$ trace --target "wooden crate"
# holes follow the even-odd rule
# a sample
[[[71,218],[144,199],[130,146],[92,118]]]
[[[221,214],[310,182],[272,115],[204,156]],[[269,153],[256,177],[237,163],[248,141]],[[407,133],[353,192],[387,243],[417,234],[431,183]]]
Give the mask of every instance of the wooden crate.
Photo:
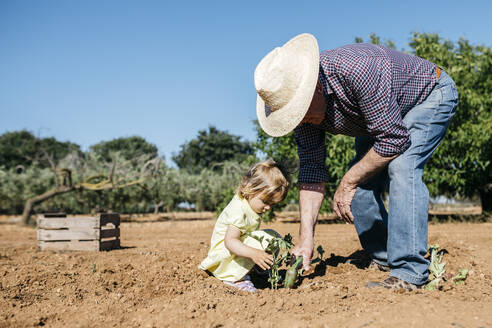
[[[67,218],[65,214],[53,214],[44,214],[37,217],[37,229],[38,250],[71,251],[98,251],[114,249],[120,247],[120,219],[119,214],[97,214],[96,216],[84,217],[73,217]]]

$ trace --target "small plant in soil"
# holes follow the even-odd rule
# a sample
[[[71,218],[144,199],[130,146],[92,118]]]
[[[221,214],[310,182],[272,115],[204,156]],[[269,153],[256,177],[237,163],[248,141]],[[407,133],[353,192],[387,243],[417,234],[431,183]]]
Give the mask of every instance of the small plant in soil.
[[[303,273],[303,269],[299,268],[302,264],[303,257],[301,256],[295,258],[289,251],[294,245],[292,242],[292,236],[288,234],[283,237],[275,237],[271,238],[268,245],[265,249],[265,252],[273,255],[273,263],[270,267],[268,281],[271,285],[272,289],[277,290],[280,284],[281,278],[279,271],[283,264],[291,263],[291,267],[286,272],[284,283],[284,288],[292,288],[297,280],[297,277]],[[311,263],[312,264],[322,261],[323,255],[325,252],[320,244],[317,248],[318,257],[312,260]],[[262,243],[263,237],[254,236],[250,234],[249,235]]]
[[[294,285],[297,279],[300,270],[299,267],[302,263],[304,257],[300,256],[298,257],[297,257],[294,263],[286,272],[284,283],[284,287],[288,289],[292,288]]]
[[[283,263],[288,263],[293,256],[288,252],[294,245],[292,242],[292,237],[289,233],[283,237],[274,237],[270,239],[269,243],[265,249],[265,252],[272,254],[273,258],[273,263],[270,267],[269,273],[269,277],[268,281],[271,285],[271,289],[277,290],[281,280],[281,276],[279,270]],[[255,235],[248,235],[262,243],[263,237],[254,236]]]
[[[468,275],[469,270],[467,269],[461,269],[457,275],[452,278],[452,279],[456,285],[464,284],[465,281]]]
[[[288,234],[282,238],[283,237],[275,237],[270,240],[268,245],[265,250],[268,253],[272,254],[273,258],[273,263],[270,268],[268,282],[270,282],[272,289],[276,290],[278,288],[281,277],[279,273],[279,269],[283,263],[287,263],[291,259],[291,255],[289,251],[294,245],[292,242],[292,238],[290,234]]]
[[[438,289],[440,283],[444,278],[446,262],[442,262],[443,255],[443,251],[438,251],[440,245],[434,244],[435,245],[430,245],[429,249],[431,260],[429,267],[430,274],[429,277],[430,282],[425,286],[425,289],[430,291]]]
[[[294,262],[288,270],[287,270],[284,283],[284,287],[289,289],[293,287],[296,281],[298,276],[303,274],[304,269],[299,267],[302,265],[303,258],[304,257],[300,256],[295,259],[291,259],[291,263]],[[311,260],[311,265],[319,262],[323,262],[323,255],[325,252],[321,245],[317,246],[318,257]]]
[[[430,262],[429,269],[430,273],[429,278],[430,282],[425,286],[425,289],[431,291],[442,288],[442,284],[446,282],[445,271],[446,262],[441,262],[445,251],[441,250],[439,252],[439,245],[435,244],[434,245],[430,245],[429,249],[431,264]],[[451,279],[456,285],[463,284],[467,277],[468,273],[468,269],[461,269],[458,274]]]

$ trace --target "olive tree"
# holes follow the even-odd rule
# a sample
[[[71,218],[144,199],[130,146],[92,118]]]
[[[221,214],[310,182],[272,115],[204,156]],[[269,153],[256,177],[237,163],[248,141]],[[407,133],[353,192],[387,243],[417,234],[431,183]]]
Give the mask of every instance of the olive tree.
[[[106,195],[107,203],[112,205],[106,209],[112,209],[112,206],[117,205],[119,200],[115,191],[116,190],[145,182],[153,173],[155,169],[156,163],[159,159],[144,156],[137,159],[127,160],[119,158],[117,154],[114,155],[112,163],[100,160],[99,155],[93,153],[89,153],[82,159],[76,153],[68,156],[58,164],[54,164],[51,169],[54,179],[54,186],[50,187],[36,195],[27,199],[24,206],[22,217],[22,224],[28,224],[33,207],[43,202],[56,196],[79,191],[103,192],[105,191],[110,192]],[[140,169],[135,170],[135,163],[140,163]]]

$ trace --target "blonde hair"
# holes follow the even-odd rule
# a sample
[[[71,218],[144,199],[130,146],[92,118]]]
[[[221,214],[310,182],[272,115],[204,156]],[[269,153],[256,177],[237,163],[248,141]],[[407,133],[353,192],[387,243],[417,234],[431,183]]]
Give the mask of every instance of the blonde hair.
[[[263,201],[271,202],[280,195],[280,200],[275,200],[276,202],[280,202],[285,198],[290,184],[288,180],[288,175],[282,166],[270,159],[253,165],[243,177],[237,191],[238,196],[242,199],[244,198],[248,200],[260,194]]]

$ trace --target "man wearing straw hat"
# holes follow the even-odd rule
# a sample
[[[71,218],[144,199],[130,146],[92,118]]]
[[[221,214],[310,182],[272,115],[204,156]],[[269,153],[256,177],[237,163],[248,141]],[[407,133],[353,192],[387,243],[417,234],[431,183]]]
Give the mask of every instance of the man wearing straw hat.
[[[421,287],[428,280],[427,239],[427,226],[429,193],[422,179],[424,165],[443,138],[458,103],[456,85],[447,74],[431,62],[378,45],[366,44],[349,45],[319,53],[317,41],[311,34],[301,34],[267,54],[257,66],[254,77],[257,94],[257,115],[261,127],[269,136],[278,137],[294,131],[300,162],[299,179],[299,195],[301,222],[299,239],[293,253],[304,257],[304,268],[308,269],[313,250],[313,241],[316,221],[325,192],[324,182],[329,178],[326,165],[325,132],[354,136],[356,155],[333,196],[333,208],[337,215],[348,223],[354,223],[362,246],[370,255],[374,267],[390,272],[389,277],[382,281],[368,283],[366,287],[380,287],[411,290]],[[382,194],[389,185],[389,210],[385,209]]]

